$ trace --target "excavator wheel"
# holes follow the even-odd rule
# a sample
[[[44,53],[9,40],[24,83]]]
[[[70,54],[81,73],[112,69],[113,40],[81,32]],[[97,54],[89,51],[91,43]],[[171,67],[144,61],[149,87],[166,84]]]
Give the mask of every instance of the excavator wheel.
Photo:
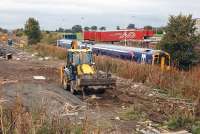
[[[69,88],[71,93],[74,94],[75,94],[74,86],[74,82],[72,80],[70,83],[70,87]]]
[[[67,78],[64,74],[64,68],[62,65],[60,74],[61,80],[61,84],[64,90],[70,90],[70,84],[68,83],[68,79]]]
[[[69,89],[68,84],[66,79],[64,77],[62,85],[64,90],[68,90]]]

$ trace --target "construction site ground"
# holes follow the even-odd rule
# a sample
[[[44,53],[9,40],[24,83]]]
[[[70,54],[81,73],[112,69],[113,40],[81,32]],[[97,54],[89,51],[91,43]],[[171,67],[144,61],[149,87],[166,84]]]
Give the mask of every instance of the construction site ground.
[[[106,90],[105,93],[92,92],[88,92],[85,99],[81,98],[83,94],[79,93],[75,96],[69,92],[62,89],[60,85],[59,68],[66,63],[65,62],[51,57],[41,58],[33,54],[12,48],[14,54],[12,60],[8,60],[0,59],[0,88],[1,100],[4,100],[5,106],[12,106],[18,96],[22,99],[23,105],[28,110],[45,105],[48,115],[58,115],[64,118],[68,118],[73,122],[80,124],[82,120],[86,120],[93,126],[100,127],[103,133],[121,133],[125,134],[136,133],[157,134],[167,132],[165,128],[159,127],[167,120],[168,115],[179,109],[185,110],[190,110],[191,104],[184,100],[177,100],[173,98],[167,97],[167,95],[162,94],[156,89],[148,87],[141,83],[135,83],[130,80],[116,77],[117,81],[117,90]],[[46,79],[35,79],[34,76],[42,76]],[[185,131],[181,133],[186,133]]]

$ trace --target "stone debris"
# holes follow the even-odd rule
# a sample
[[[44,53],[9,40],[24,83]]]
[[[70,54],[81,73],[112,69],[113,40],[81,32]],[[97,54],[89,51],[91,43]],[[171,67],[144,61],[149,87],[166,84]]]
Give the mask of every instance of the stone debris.
[[[7,100],[3,98],[0,99],[0,104],[1,104],[8,101],[9,100]]]
[[[42,57],[38,58],[39,61],[43,61],[44,59],[45,58],[40,58]]]
[[[92,95],[91,98],[92,99],[101,99],[101,97],[97,97],[96,95]]]
[[[115,117],[115,120],[120,120],[120,117]]]
[[[189,131],[184,130],[173,132],[171,132],[165,129],[159,128],[156,127],[156,123],[155,125],[152,121],[146,121],[142,122],[139,122],[138,126],[137,124],[136,127],[136,131],[142,134],[192,134],[188,132]]]
[[[26,52],[19,52],[13,55],[13,59],[19,61],[26,61],[31,59],[31,61],[33,57],[31,56],[33,55],[31,55]]]
[[[42,76],[33,76],[33,79],[38,80],[46,80],[46,77]]]
[[[51,58],[49,57],[44,57],[44,60],[49,60]]]
[[[1,80],[0,78],[0,85],[3,85],[11,83],[17,83],[19,81],[17,80],[11,80],[5,79]]]
[[[69,103],[65,103],[65,104],[62,109],[61,111],[61,115],[62,117],[65,116],[77,116],[78,115],[78,111],[79,113],[80,111],[85,109],[87,107],[83,106],[73,106],[73,105]]]
[[[188,132],[189,131],[181,130],[183,131],[171,132],[165,132],[160,134],[193,134]]]

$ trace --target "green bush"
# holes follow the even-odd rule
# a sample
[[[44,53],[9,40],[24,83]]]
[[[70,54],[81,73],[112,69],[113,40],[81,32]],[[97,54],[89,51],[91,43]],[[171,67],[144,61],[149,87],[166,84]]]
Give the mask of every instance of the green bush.
[[[167,124],[169,129],[174,130],[180,129],[183,128],[190,129],[193,123],[193,120],[189,118],[184,118],[186,117],[179,115],[181,116],[173,117],[171,118]]]

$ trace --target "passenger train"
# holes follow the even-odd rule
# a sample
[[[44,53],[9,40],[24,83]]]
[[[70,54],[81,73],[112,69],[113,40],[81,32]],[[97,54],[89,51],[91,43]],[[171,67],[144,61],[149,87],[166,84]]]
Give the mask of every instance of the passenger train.
[[[126,60],[134,61],[140,64],[145,64],[160,65],[161,69],[170,69],[170,55],[166,52],[160,50],[156,50],[144,48],[139,48],[131,47],[119,46],[108,44],[97,44],[93,45],[92,48],[91,48],[94,54],[95,53],[97,55],[103,55]]]

